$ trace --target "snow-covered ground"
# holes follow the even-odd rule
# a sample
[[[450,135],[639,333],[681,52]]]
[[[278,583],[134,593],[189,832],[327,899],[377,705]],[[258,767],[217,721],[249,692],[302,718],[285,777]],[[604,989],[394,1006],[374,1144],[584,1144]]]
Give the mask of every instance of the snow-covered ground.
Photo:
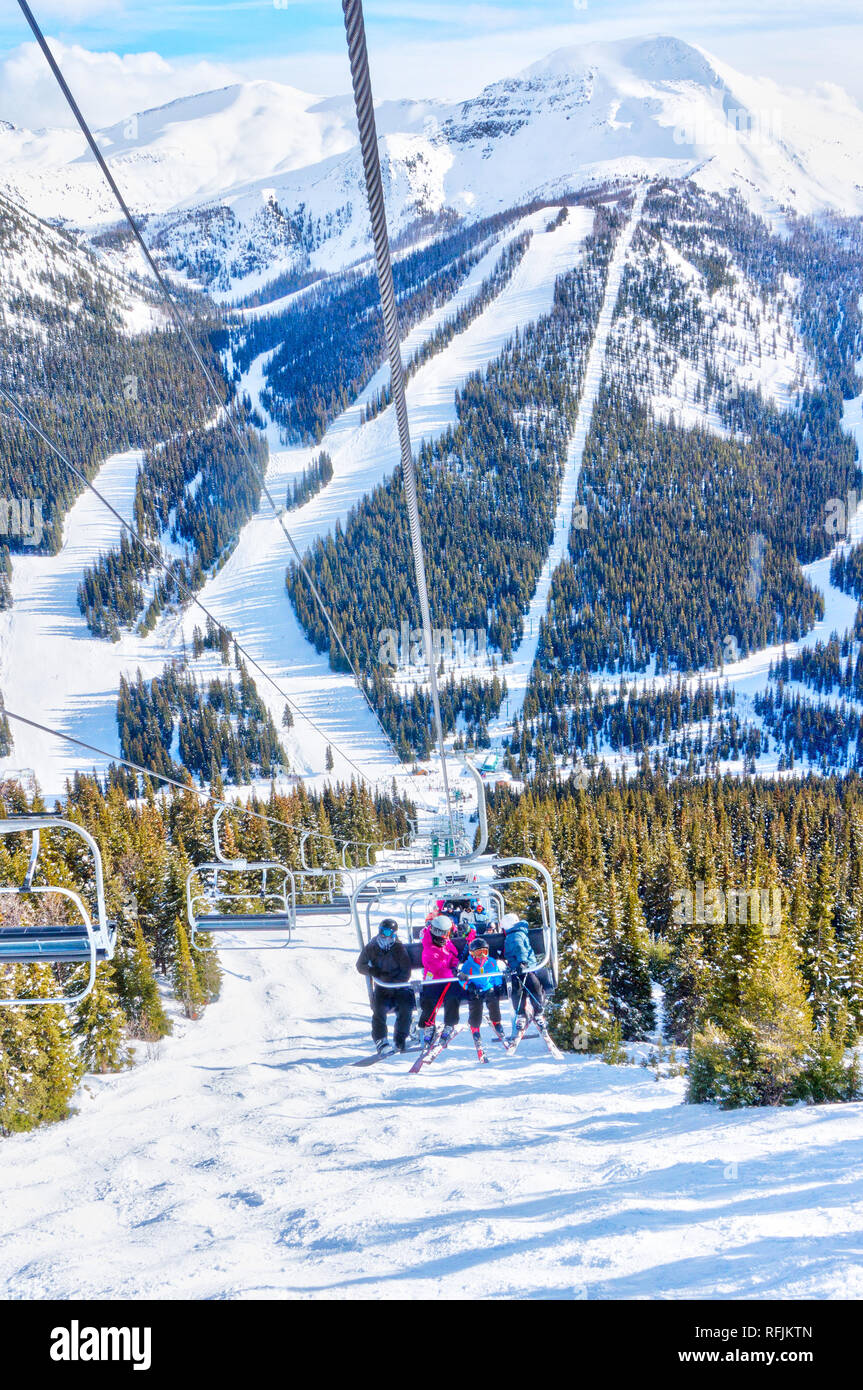
[[[89,1077],[79,1097],[80,1113],[60,1125],[0,1142],[0,1290],[6,1298],[529,1298],[863,1298],[863,1104],[729,1112],[682,1104],[683,1081],[574,1055],[555,1063],[533,1037],[510,1059],[497,1055],[481,1069],[465,1033],[425,1073],[410,1077],[404,1057],[357,1070],[349,1062],[370,1052],[365,986],[353,967],[357,947],[350,928],[302,926],[297,944],[286,952],[228,956],[223,998],[197,1023],[184,1022],[135,1069],[115,1077]]]
[[[569,446],[554,525],[554,537],[525,617],[522,639],[504,670],[509,694],[500,719],[493,727],[496,736],[501,736],[521,712],[536,654],[541,620],[545,617],[554,572],[566,554],[583,454],[601,381],[613,316],[624,268],[635,231],[641,216],[646,190],[641,188],[636,194],[632,215],[619,237],[609,268],[605,293],[585,370],[583,387],[576,425]]]
[[[116,644],[92,638],[77,605],[77,588],[85,570],[102,553],[120,542],[121,525],[89,490],[79,497],[65,519],[63,550],[55,556],[17,554],[12,560],[12,608],[0,614],[0,686],[9,709],[111,752],[120,750],[116,722],[116,701],[120,675],[140,665],[147,676],[161,672],[163,654],[131,634]],[[34,769],[45,792],[61,792],[66,778],[79,769],[104,768],[107,762],[30,728],[16,723],[12,727],[14,749],[6,762],[10,767]],[[99,472],[97,486],[123,517],[131,522],[140,452],[132,451],[108,457]]]
[[[0,685],[9,708],[112,752],[119,751],[115,716],[116,692],[121,674],[154,676],[205,618],[195,606],[181,620],[168,616],[146,639],[127,633],[116,645],[91,637],[77,608],[76,591],[85,568],[119,540],[121,526],[89,492],[80,497],[66,518],[63,552],[57,557],[17,556],[12,559],[14,608],[0,615]],[[299,626],[283,582],[292,554],[278,522],[265,499],[258,513],[244,528],[238,546],[221,572],[202,589],[201,600],[238,638],[319,731],[298,717],[287,742],[294,769],[314,778],[323,775],[327,743],[334,744],[334,778],[349,778],[355,770],[339,750],[371,776],[389,779],[398,765],[351,677],[330,671],[327,656],[317,654]],[[408,388],[414,444],[436,436],[455,420],[454,395],[468,375],[496,357],[511,334],[551,309],[555,278],[576,263],[593,218],[589,209],[573,209],[559,229],[545,230],[555,211],[546,209],[525,218],[508,230],[508,239],[532,229],[532,242],[509,284],[472,324],[416,373]],[[276,449],[270,460],[267,483],[280,503],[290,482],[323,447],[331,453],[335,470],[332,482],[305,506],[286,515],[286,524],[302,554],[398,465],[398,444],[392,408],[362,426],[361,409],[387,378],[382,368],[356,403],[334,422],[318,449]],[[34,769],[47,796],[58,795],[74,769],[102,768],[106,761],[16,724],[8,767]],[[95,481],[124,517],[130,520],[139,455],[130,453],[106,459]],[[405,359],[476,291],[501,254],[501,242],[478,264],[456,297],[417,326],[405,341]],[[285,701],[259,676],[258,686],[279,726]],[[261,371],[259,358],[243,388],[254,390]]]

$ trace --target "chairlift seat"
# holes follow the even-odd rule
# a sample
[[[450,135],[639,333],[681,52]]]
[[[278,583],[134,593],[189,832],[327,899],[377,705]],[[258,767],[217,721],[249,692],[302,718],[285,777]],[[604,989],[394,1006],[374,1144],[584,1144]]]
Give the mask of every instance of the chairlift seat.
[[[84,926],[33,925],[21,927],[0,927],[0,965],[8,966],[31,963],[77,963],[89,961],[91,954],[90,938]],[[96,961],[102,961],[109,959],[108,947],[97,944],[95,951]]]
[[[62,965],[84,963],[89,967],[83,987],[71,996],[60,989],[54,994],[3,1000],[4,1006],[72,1005],[80,1003],[93,990],[97,962],[113,958],[116,944],[116,928],[106,920],[103,868],[99,847],[92,835],[76,823],[50,815],[29,813],[0,817],[0,835],[27,833],[31,835],[30,861],[22,885],[0,885],[0,897],[25,898],[51,896],[63,898],[72,904],[80,920],[70,925],[49,923],[18,925],[0,925],[0,965],[31,964]],[[92,857],[96,911],[94,917],[79,893],[60,885],[34,883],[40,851],[40,834],[43,830],[69,832],[83,840]]]
[[[290,930],[293,920],[292,911],[232,914],[226,913],[204,913],[196,917],[195,932],[244,931],[266,932],[271,931],[282,933]]]

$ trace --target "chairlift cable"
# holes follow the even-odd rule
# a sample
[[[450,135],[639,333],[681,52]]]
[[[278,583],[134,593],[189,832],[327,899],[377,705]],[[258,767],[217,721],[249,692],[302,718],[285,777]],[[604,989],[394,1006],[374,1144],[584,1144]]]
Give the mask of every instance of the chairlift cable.
[[[164,296],[171,315],[189,347],[214,399],[222,409],[249,466],[260,482],[262,490],[288,542],[297,563],[355,680],[361,694],[383,734],[396,761],[400,763],[397,750],[376,709],[333,621],[329,611],[288,529],[267,483],[265,470],[259,468],[252,457],[247,444],[220,392],[187,326],[166,280],[155,261],[76,100],[73,95],[35,17],[26,0],[18,0],[19,6],[43,54],[138,245]]]
[[[32,430],[55,455],[97,498],[111,513],[154,563],[160,567],[184,595],[201,610],[214,625],[234,643],[247,660],[273,687],[277,693],[321,737],[335,749],[362,779],[373,785],[373,780],[284,692],[275,680],[242,645],[231,631],[215,617],[195,593],[173,570],[161,554],[150,546],[95,485],[53,442],[40,427],[0,384],[0,395],[11,407],[25,425]]]
[[[456,840],[455,819],[451,800],[432,638],[431,617],[418,500],[418,482],[411,442],[398,318],[380,165],[363,15],[362,0],[342,0],[358,126],[375,253],[380,296],[391,374],[391,392],[397,419],[403,479],[409,522],[415,574],[424,638],[437,739],[439,748],[447,811],[452,839]]]
[[[59,739],[107,759],[115,765],[122,766],[151,779],[163,782],[184,792],[190,792],[211,801],[214,806],[221,807],[236,814],[241,810],[244,815],[300,835],[307,827],[295,826],[281,820],[213,796],[212,792],[177,779],[146,766],[107,751],[73,736],[12,711],[0,699],[0,714],[55,738]],[[310,832],[317,838],[330,840],[337,844],[354,844],[364,847],[386,849],[386,841],[379,846],[371,842],[351,840],[340,841],[334,836],[320,836],[317,832]]]

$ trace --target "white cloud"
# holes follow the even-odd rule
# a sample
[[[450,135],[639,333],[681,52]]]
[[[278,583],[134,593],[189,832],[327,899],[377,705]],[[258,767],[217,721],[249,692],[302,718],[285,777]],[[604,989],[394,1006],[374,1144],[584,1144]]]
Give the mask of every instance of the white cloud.
[[[63,44],[49,37],[50,45],[58,60],[71,90],[91,126],[108,126],[133,112],[161,105],[178,97],[225,86],[239,79],[236,70],[224,64],[198,60],[185,64],[169,62],[155,52],[121,55],[110,52],[93,52],[80,46]],[[31,129],[74,124],[70,111],[36,43],[24,43],[0,59],[0,118]]]

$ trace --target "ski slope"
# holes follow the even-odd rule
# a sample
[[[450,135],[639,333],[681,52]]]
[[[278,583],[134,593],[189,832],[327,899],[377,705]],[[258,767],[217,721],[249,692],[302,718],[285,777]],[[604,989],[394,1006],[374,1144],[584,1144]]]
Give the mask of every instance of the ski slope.
[[[102,553],[119,543],[122,527],[91,491],[84,491],[66,514],[62,549],[57,556],[20,554],[12,557],[12,607],[0,614],[0,686],[9,709],[111,752],[120,753],[115,709],[120,676],[140,666],[147,676],[161,672],[165,652],[129,633],[116,644],[92,637],[77,605],[77,589],[85,570]],[[105,769],[109,762],[23,725],[12,722],[13,750],[5,761],[10,767],[34,769],[44,793],[58,795],[76,770]],[[107,458],[94,482],[126,521],[132,523],[137,472],[141,462],[141,452],[130,451]]]
[[[237,633],[254,657],[325,734],[298,723],[300,769],[311,775],[323,769],[328,736],[374,777],[392,777],[396,761],[351,676],[330,670],[328,655],[317,653],[300,626],[285,589],[285,572],[293,556],[279,523],[265,498],[257,514],[244,528],[237,547],[224,567],[203,589],[201,599],[220,621]],[[464,331],[416,372],[407,388],[413,447],[437,437],[456,420],[455,395],[471,373],[485,368],[501,351],[513,333],[551,310],[556,278],[577,263],[593,221],[593,211],[575,207],[561,227],[546,230],[556,211],[552,207],[519,220],[507,235],[512,239],[525,230],[533,231],[532,241],[508,285]],[[278,503],[283,500],[287,486],[323,449],[332,456],[334,479],[305,505],[286,514],[285,521],[300,555],[346,520],[351,508],[395,470],[401,456],[393,407],[362,425],[361,412],[389,375],[382,367],[360,396],[334,423],[314,448],[279,449],[272,453],[266,481]],[[405,339],[404,360],[476,291],[499,259],[502,244],[490,249],[454,298],[430,316]],[[258,680],[259,691],[279,722],[282,704],[270,687]],[[350,776],[351,769],[335,749],[334,776]],[[188,639],[197,619],[193,610],[187,614],[183,628]],[[259,358],[252,368],[252,387],[262,382]],[[393,613],[391,625],[397,629],[405,614]]]
[[[479,1068],[467,1033],[418,1078],[407,1075],[409,1059],[393,1058],[363,1070],[349,1064],[371,1050],[365,985],[353,969],[356,947],[351,928],[301,926],[296,945],[283,953],[227,955],[223,998],[198,1022],[177,1021],[174,1034],[124,1075],[87,1078],[70,1121],[0,1142],[0,1295],[7,1298],[481,1298],[859,1298],[863,1296],[863,1104],[727,1112],[682,1104],[683,1083],[635,1066],[610,1067],[594,1057],[553,1061],[533,1037],[515,1055]]]
[[[541,620],[545,617],[555,569],[566,556],[584,450],[589,432],[595,403],[600,387],[614,312],[623,273],[635,231],[641,216],[647,188],[641,188],[636,193],[631,217],[619,236],[609,268],[605,292],[584,373],[584,381],[575,429],[569,444],[554,523],[553,539],[524,619],[522,639],[505,669],[508,692],[504,718],[493,725],[496,739],[503,738],[516,716],[520,718],[538,646]]]
[[[13,609],[0,614],[0,685],[9,708],[111,752],[119,752],[116,723],[116,694],[121,674],[155,676],[204,620],[198,607],[164,618],[146,639],[128,632],[115,644],[90,636],[77,605],[77,588],[86,567],[119,541],[121,527],[92,493],[82,494],[65,520],[61,555],[12,557]],[[326,745],[335,743],[333,780],[351,779],[356,763],[372,777],[390,779],[399,766],[351,677],[330,670],[327,656],[316,652],[299,625],[285,589],[285,570],[293,557],[282,530],[265,498],[224,568],[201,590],[200,599],[228,628],[316,727],[297,715],[294,730],[285,736],[293,768],[314,784],[325,779]],[[509,284],[472,324],[418,371],[408,387],[414,445],[436,436],[455,420],[455,394],[470,373],[482,369],[499,354],[511,334],[551,309],[556,277],[576,263],[594,215],[575,207],[561,227],[546,231],[555,209],[545,209],[519,220],[481,260],[453,299],[422,321],[404,341],[405,360],[473,294],[497,262],[505,241],[532,230],[532,242]],[[288,514],[285,521],[301,554],[340,523],[368,491],[393,472],[400,457],[393,409],[362,425],[361,409],[388,377],[383,366],[356,402],[334,424],[314,449],[274,449],[266,478],[278,503],[283,501],[287,485],[324,447],[333,457],[335,475],[330,485],[303,507]],[[62,794],[65,782],[76,770],[104,769],[108,761],[16,724],[8,767],[33,769],[48,798]],[[126,520],[131,520],[140,454],[131,452],[106,459],[94,481]],[[262,676],[256,680],[279,726],[285,703]],[[260,380],[260,358],[242,389]]]

